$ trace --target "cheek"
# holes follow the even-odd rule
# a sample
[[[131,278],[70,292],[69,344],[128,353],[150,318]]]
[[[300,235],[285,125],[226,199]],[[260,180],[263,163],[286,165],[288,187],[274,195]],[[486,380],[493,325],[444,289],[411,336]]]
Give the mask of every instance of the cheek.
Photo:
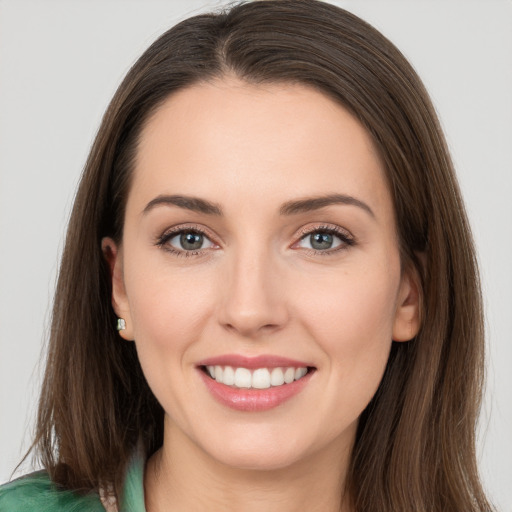
[[[192,349],[204,332],[212,300],[212,287],[197,272],[194,276],[174,269],[171,273],[165,265],[154,265],[145,271],[126,275],[127,279],[130,308],[134,329],[134,337],[138,356],[144,375],[157,399],[168,413],[172,412],[173,418],[177,421],[185,421],[181,415],[186,408],[186,400],[189,394],[182,391],[194,384],[189,381],[192,372],[186,371],[193,362]]]
[[[165,263],[165,258],[158,257],[153,261],[140,266],[135,259],[132,268],[128,267],[125,277],[127,284],[130,310],[135,329],[134,336],[137,341],[150,342],[165,347],[170,344],[174,345],[184,343],[201,327],[204,316],[200,313],[205,311],[211,303],[212,283],[198,272],[179,269],[171,269]]]
[[[322,282],[317,280],[314,288],[309,289],[317,291],[308,294],[305,289],[298,295],[304,298],[304,313],[310,320],[311,328],[322,334],[322,339],[329,339],[353,337],[363,344],[374,337],[391,339],[392,329],[395,311],[399,278],[399,269],[397,264],[382,269],[374,267],[363,268],[359,271],[332,273]]]
[[[352,408],[362,410],[373,396],[381,380],[387,361],[392,341],[392,334],[399,277],[399,264],[384,269],[374,266],[368,271],[345,273],[326,281],[322,295],[315,294],[313,298],[303,304],[303,317],[307,329],[325,354],[333,390],[341,391],[340,398],[351,403]]]
[[[174,377],[184,374],[185,367],[191,364],[190,349],[200,338],[208,318],[212,302],[212,284],[198,273],[171,269],[163,262],[155,262],[141,266],[134,261],[131,268],[127,267],[125,276],[131,316],[134,328],[134,337],[140,363],[150,386],[160,402],[173,399],[174,393],[169,393],[169,389],[180,388],[180,381],[174,382]],[[169,402],[165,407],[172,407]],[[172,380],[174,385],[169,385]]]

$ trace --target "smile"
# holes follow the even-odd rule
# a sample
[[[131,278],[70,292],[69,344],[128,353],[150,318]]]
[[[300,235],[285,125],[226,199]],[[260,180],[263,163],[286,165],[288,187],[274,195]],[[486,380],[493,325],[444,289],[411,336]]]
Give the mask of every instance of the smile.
[[[285,367],[249,369],[244,367],[238,367],[214,365],[208,365],[205,368],[211,378],[224,385],[242,389],[266,389],[286,385],[302,378],[308,373],[308,367]]]
[[[307,386],[316,372],[317,368],[308,362],[271,355],[263,355],[255,357],[247,357],[233,354],[220,356],[201,361],[197,366],[198,372],[211,396],[222,405],[241,412],[256,412],[270,410],[287,402],[300,393]]]

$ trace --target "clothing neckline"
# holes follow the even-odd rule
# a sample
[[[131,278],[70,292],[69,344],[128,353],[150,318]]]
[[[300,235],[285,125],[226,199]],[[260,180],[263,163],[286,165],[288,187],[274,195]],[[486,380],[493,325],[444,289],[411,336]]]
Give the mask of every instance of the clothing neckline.
[[[120,510],[124,512],[146,512],[144,493],[144,479],[145,457],[140,448],[135,452],[126,473],[121,502],[121,506]]]
[[[132,456],[127,466],[123,484],[122,493],[119,500],[119,504],[108,488],[100,488],[99,494],[101,503],[106,512],[146,512],[144,493],[144,480],[145,458],[143,451],[140,446]]]

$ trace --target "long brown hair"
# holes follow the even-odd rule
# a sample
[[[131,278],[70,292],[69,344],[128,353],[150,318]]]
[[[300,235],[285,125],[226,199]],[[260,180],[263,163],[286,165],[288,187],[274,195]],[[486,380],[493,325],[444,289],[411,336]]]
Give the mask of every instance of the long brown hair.
[[[54,481],[72,490],[97,490],[101,483],[110,482],[119,490],[127,460],[140,438],[149,456],[163,443],[163,411],[145,381],[133,344],[123,342],[116,333],[108,269],[99,246],[104,235],[122,239],[124,213],[139,136],[146,120],[170,94],[187,86],[231,74],[250,83],[277,82],[308,84],[339,102],[356,117],[372,137],[385,166],[396,213],[403,267],[412,265],[420,276],[422,293],[422,329],[413,341],[393,344],[385,374],[377,392],[360,419],[347,483],[356,511],[491,511],[479,482],[475,454],[475,426],[481,398],[484,356],[482,311],[478,273],[470,230],[446,144],[432,104],[418,76],[397,48],[367,23],[340,8],[313,0],[273,0],[238,4],[225,12],[195,16],[178,24],[153,43],[127,74],[107,110],[85,166],[71,215],[55,298],[46,371],[40,402],[34,448]]]

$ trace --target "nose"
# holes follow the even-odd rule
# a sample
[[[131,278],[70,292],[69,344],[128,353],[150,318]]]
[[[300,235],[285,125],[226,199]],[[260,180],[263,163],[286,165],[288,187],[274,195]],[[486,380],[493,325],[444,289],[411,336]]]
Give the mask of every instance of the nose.
[[[258,254],[253,253],[233,255],[232,261],[228,264],[222,285],[223,291],[218,312],[219,321],[225,329],[247,338],[255,338],[282,329],[288,321],[289,317],[286,296],[285,276],[282,268],[283,262],[276,262],[271,255],[262,252]]]

